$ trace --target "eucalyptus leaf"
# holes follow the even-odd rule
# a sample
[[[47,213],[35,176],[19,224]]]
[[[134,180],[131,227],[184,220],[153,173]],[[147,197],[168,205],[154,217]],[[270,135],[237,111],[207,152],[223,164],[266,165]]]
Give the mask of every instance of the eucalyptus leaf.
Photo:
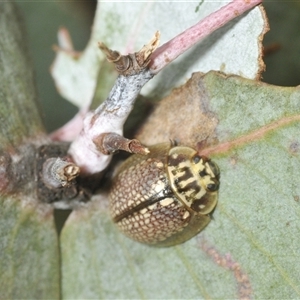
[[[125,299],[135,298],[144,299],[177,299],[200,298],[289,299],[299,298],[300,294],[299,284],[300,270],[298,266],[300,242],[298,235],[300,226],[299,183],[300,158],[299,154],[300,146],[299,132],[300,92],[299,88],[276,87],[236,76],[227,76],[213,72],[203,75],[195,74],[186,86],[200,85],[207,96],[207,109],[217,116],[218,122],[215,131],[218,141],[211,151],[211,158],[219,165],[221,172],[221,185],[219,195],[219,203],[214,213],[214,218],[204,231],[186,243],[173,247],[160,249],[133,242],[119,232],[111,220],[106,206],[107,196],[95,198],[85,209],[73,211],[62,232],[62,290],[64,298],[80,299],[84,298]]]
[[[220,2],[202,1],[198,3],[194,2],[137,2],[133,5],[127,2],[103,2],[99,1],[95,17],[91,38],[84,52],[78,57],[71,54],[67,51],[59,51],[52,68],[52,75],[62,95],[68,100],[80,108],[87,107],[92,100],[104,56],[98,48],[98,42],[101,41],[107,44],[109,48],[117,50],[123,53],[134,52],[138,50],[149,41],[158,29],[161,33],[161,45],[226,4],[227,2]],[[188,51],[146,85],[142,91],[143,95],[161,98],[176,86],[185,82],[193,72],[199,71],[206,72],[210,70],[221,70],[228,73],[238,74],[251,79],[257,78],[263,67],[261,58],[262,52],[260,40],[267,28],[262,8],[257,7],[234,20]],[[108,78],[115,74],[104,74]]]
[[[0,3],[1,12],[0,15],[0,74],[0,108],[1,130],[0,140],[1,148],[9,146],[15,147],[31,136],[43,134],[43,127],[39,109],[34,80],[34,76],[28,51],[24,43],[25,32],[20,27],[20,22],[22,22],[21,15],[12,3]]]
[[[58,240],[53,219],[52,208],[47,206],[37,205],[33,198],[26,199],[24,194],[22,197],[0,197],[0,248],[0,299],[58,299],[60,294],[60,276],[59,255]]]
[[[25,299],[58,298],[60,293],[60,285],[58,240],[54,223],[52,207],[39,203],[35,194],[36,180],[34,176],[34,165],[35,152],[32,144],[39,144],[47,141],[38,107],[32,67],[24,39],[25,34],[23,29],[21,16],[13,3],[9,1],[0,3],[0,117],[1,121],[0,148],[0,299]]]
[[[300,216],[299,158],[300,144],[299,135],[300,87],[290,88],[278,87],[251,80],[257,78],[261,69],[261,38],[266,28],[261,9],[256,8],[218,31],[163,72],[160,78],[147,86],[143,93],[153,96],[166,94],[196,71],[220,70],[241,75],[250,79],[213,72],[204,75],[197,73],[180,89],[196,98],[196,108],[214,117],[207,134],[212,138],[203,149],[221,168],[221,185],[218,205],[209,224],[202,233],[182,245],[161,249],[140,244],[122,235],[113,223],[108,212],[107,195],[102,191],[93,197],[92,201],[72,212],[62,231],[61,240],[61,262],[58,251],[58,239],[54,225],[52,207],[37,202],[33,181],[20,194],[1,195],[0,208],[0,299],[16,299],[59,298],[61,282],[62,299],[185,299],[189,298],[290,299],[300,298],[299,241]],[[97,48],[97,41],[102,40],[112,48],[126,52],[139,49],[156,30],[160,28],[163,43],[225,3],[204,1],[197,3],[137,3],[133,6],[127,3],[101,3],[98,8],[93,34],[88,47],[80,57],[72,57],[64,51],[59,52],[54,68],[57,82],[66,98],[81,107],[88,106],[100,78],[105,78],[102,55]],[[19,28],[6,28],[19,22],[0,18],[3,30],[0,55],[2,75],[0,115],[5,122],[1,134],[2,151],[17,147],[22,142],[32,140],[41,142],[45,138],[36,102],[31,70],[25,50],[20,50],[23,43]],[[184,132],[191,143],[197,143],[205,130],[198,136],[181,125],[174,134]],[[183,103],[167,107],[170,115],[184,114],[184,100]],[[208,125],[194,117],[190,124],[195,130]],[[150,117],[139,134],[143,139],[153,123]],[[153,130],[154,135],[163,129],[167,114]],[[5,47],[11,42],[10,37],[17,37],[11,49]],[[11,4],[4,3],[1,7],[12,9]],[[106,76],[116,76],[112,72]],[[174,90],[169,97],[176,95]],[[198,62],[198,50],[201,54]]]

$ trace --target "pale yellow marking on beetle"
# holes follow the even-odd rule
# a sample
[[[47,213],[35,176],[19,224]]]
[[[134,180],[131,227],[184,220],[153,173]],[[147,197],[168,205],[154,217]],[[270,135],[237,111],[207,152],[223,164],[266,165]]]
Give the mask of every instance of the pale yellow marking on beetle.
[[[111,210],[115,221],[121,229],[130,237],[140,242],[162,246],[170,246],[186,241],[203,229],[209,221],[209,214],[214,208],[217,202],[217,192],[219,185],[219,167],[209,160],[201,158],[194,149],[182,146],[174,146],[167,143],[151,147],[151,157],[145,157],[133,156],[132,166],[129,158],[126,166],[115,179],[113,188],[116,192],[112,194],[111,203]],[[189,224],[193,225],[187,231],[186,228]],[[212,183],[212,188],[206,187]],[[116,211],[121,212],[115,216]],[[204,195],[203,204],[201,200]]]
[[[160,205],[163,206],[167,206],[174,202],[174,199],[172,198],[165,198],[165,199],[160,201]]]
[[[195,178],[194,177],[190,177],[190,178],[184,181],[180,181],[179,184],[181,188],[183,188],[192,182],[196,182]]]
[[[195,195],[195,199],[199,199],[203,197],[206,193],[205,189],[204,188],[203,186],[202,189]]]
[[[185,211],[185,212],[182,218],[183,218],[183,220],[187,219],[190,215],[189,211]]]
[[[183,176],[184,176],[186,172],[184,171],[179,171],[175,168],[174,167],[175,173],[176,174],[172,173],[175,175],[173,176],[177,178]]]
[[[193,192],[194,194],[195,190],[193,189],[189,189],[186,193],[185,191],[185,195],[188,197],[190,197]]]
[[[153,204],[148,206],[149,211],[150,210],[154,210],[157,206],[156,203]]]
[[[162,162],[157,162],[156,165],[156,167],[162,169],[164,166]]]
[[[146,219],[149,219],[151,215],[149,214],[151,213],[146,213],[142,216]]]
[[[202,180],[202,181],[206,187],[208,184],[214,184],[214,183],[209,176],[205,176]]]
[[[196,164],[192,165],[192,169],[197,173],[198,173],[204,170],[205,169],[205,165],[203,164],[203,160],[199,160],[201,161]]]
[[[159,181],[155,183],[154,187],[154,191],[157,193],[161,192],[165,187],[165,186],[164,182],[160,181]]]
[[[208,163],[205,164],[207,174],[214,178],[215,176],[215,175],[210,167]]]

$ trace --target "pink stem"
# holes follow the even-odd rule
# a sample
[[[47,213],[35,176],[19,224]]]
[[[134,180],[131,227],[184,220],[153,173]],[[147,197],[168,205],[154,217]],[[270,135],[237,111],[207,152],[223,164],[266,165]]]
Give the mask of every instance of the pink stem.
[[[151,59],[150,68],[153,74],[157,74],[159,71],[184,52],[219,28],[220,28],[233,19],[262,2],[262,0],[233,0],[233,1],[203,19],[195,25],[191,27],[160,47],[152,54]]]
[[[194,26],[180,34],[176,37],[156,50],[151,57],[150,70],[146,69],[132,76],[119,76],[106,101],[99,106],[96,111],[87,113],[83,121],[83,129],[78,137],[72,143],[68,152],[72,157],[74,161],[81,169],[81,174],[92,174],[100,172],[105,169],[111,160],[111,155],[104,154],[98,150],[97,143],[95,143],[101,134],[110,133],[115,133],[122,136],[123,130],[123,126],[143,85],[145,84],[164,67],[196,43],[237,16],[259,4],[263,0],[233,0],[232,2],[207,17]]]

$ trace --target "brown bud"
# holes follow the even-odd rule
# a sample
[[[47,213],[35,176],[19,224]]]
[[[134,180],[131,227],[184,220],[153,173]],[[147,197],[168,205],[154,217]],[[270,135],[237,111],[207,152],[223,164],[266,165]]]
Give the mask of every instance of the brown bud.
[[[112,154],[117,151],[122,150],[131,153],[136,153],[146,155],[149,153],[149,149],[144,146],[137,140],[135,139],[131,140],[124,137],[118,134],[112,132],[110,133],[105,133],[101,134],[96,138],[93,141],[97,147],[98,150],[104,154],[108,155]]]

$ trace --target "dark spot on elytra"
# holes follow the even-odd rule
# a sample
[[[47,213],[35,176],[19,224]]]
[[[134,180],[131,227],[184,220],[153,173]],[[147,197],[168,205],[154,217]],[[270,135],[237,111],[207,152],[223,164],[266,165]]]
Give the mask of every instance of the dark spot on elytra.
[[[188,179],[193,177],[193,175],[190,169],[191,168],[185,167],[177,170],[179,171],[177,172],[184,172],[184,174],[178,177],[177,177],[179,181],[183,181],[188,180]]]

